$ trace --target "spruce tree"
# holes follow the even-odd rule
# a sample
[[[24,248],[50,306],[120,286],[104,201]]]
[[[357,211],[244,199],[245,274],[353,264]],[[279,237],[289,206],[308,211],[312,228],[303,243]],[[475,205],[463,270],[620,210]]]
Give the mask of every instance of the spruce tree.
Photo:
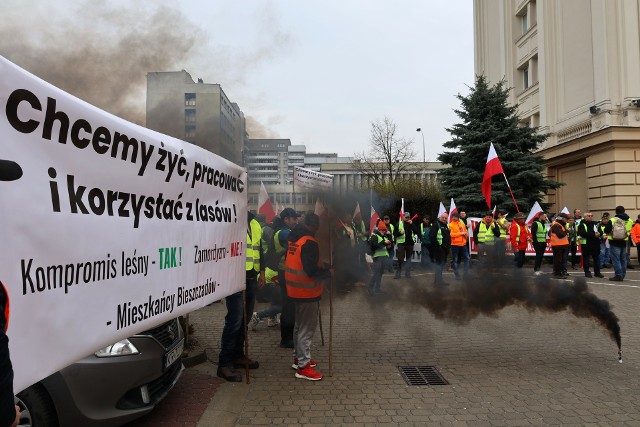
[[[481,185],[490,144],[493,143],[520,210],[526,215],[537,200],[545,210],[542,199],[549,189],[558,189],[560,185],[557,181],[548,180],[543,176],[544,160],[533,152],[549,135],[537,133],[538,128],[519,125],[519,119],[517,115],[517,105],[511,106],[507,104],[509,91],[503,80],[493,86],[489,85],[484,76],[478,76],[468,96],[457,95],[462,108],[455,111],[462,121],[447,129],[452,138],[443,144],[448,150],[438,155],[438,160],[451,167],[440,172],[442,191],[447,197],[453,197],[458,207],[466,210],[469,214],[482,216],[487,210],[487,205],[481,190]],[[515,213],[516,209],[503,175],[493,176],[491,201],[492,205],[497,205],[499,210]]]

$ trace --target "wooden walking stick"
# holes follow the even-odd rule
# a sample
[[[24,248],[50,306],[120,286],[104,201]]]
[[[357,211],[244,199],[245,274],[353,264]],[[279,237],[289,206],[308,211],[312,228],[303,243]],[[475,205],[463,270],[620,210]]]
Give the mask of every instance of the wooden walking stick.
[[[318,306],[318,316],[319,324],[321,339],[321,345],[323,346],[325,345],[324,338],[322,320],[322,318],[320,306],[320,302],[319,301],[317,302]]]

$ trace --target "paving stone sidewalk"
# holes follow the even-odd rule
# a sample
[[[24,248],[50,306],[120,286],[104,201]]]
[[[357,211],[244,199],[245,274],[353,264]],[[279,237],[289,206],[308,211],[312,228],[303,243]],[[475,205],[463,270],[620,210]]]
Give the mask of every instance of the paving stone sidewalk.
[[[630,270],[624,283],[616,283],[603,279],[587,279],[593,294],[610,302],[620,320],[624,363],[618,363],[616,346],[606,330],[590,318],[579,318],[565,311],[558,313],[531,312],[522,307],[512,306],[499,311],[495,317],[479,316],[464,325],[438,319],[423,306],[420,289],[432,286],[433,275],[418,271],[412,279],[393,280],[388,275],[382,280],[386,295],[370,297],[363,286],[356,286],[349,292],[336,295],[333,305],[332,371],[329,367],[330,305],[326,298],[321,304],[325,345],[321,345],[320,331],[316,333],[312,354],[325,378],[317,383],[294,378],[291,350],[279,348],[279,329],[262,325],[249,335],[251,357],[261,362],[261,368],[251,372],[250,385],[222,383],[199,419],[199,426],[228,425],[431,425],[482,426],[559,425],[640,426],[640,362],[640,338],[637,312],[640,305],[640,270]],[[197,340],[206,348],[211,361],[198,366],[214,376],[225,305],[216,303],[190,314]],[[426,366],[435,366],[450,384],[437,386],[409,386],[399,373],[398,366]],[[445,279],[457,287],[450,274],[445,272]],[[507,275],[498,280],[514,280]],[[190,394],[183,391],[179,399]]]

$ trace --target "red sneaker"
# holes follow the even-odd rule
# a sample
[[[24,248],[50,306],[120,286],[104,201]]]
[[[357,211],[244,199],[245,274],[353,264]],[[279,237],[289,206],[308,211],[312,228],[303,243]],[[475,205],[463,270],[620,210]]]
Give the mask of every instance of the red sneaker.
[[[295,377],[298,378],[305,379],[313,381],[317,381],[322,379],[323,375],[311,368],[310,364],[308,364],[302,369],[298,369],[295,374]]]
[[[298,363],[298,359],[296,358],[295,357],[292,365],[292,369],[298,370],[299,368]],[[311,368],[313,368],[317,366],[317,363],[312,359],[311,359],[308,364]]]

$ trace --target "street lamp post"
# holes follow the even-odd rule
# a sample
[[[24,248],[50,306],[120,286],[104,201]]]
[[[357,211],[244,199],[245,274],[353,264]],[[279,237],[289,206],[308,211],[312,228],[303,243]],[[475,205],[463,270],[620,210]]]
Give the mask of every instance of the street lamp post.
[[[421,133],[422,134],[423,150],[423,163],[426,163],[426,156],[425,147],[424,134],[421,129],[422,128],[417,128],[416,131]]]

